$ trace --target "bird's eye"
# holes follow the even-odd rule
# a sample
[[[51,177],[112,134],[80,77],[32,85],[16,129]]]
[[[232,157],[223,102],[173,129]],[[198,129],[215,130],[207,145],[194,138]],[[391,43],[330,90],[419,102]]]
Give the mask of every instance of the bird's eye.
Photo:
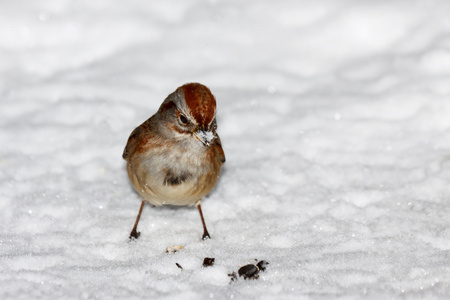
[[[180,115],[179,120],[180,118],[181,123],[185,124],[189,123],[188,122],[187,118],[183,115]]]

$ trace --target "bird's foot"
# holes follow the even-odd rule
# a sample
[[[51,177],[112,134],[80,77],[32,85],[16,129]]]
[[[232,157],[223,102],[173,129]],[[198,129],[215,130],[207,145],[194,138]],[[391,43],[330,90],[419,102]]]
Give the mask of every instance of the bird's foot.
[[[136,239],[140,236],[140,232],[135,231],[137,230],[132,230],[129,237],[130,240]]]
[[[202,240],[211,239],[211,238],[208,232],[204,232],[202,238]]]

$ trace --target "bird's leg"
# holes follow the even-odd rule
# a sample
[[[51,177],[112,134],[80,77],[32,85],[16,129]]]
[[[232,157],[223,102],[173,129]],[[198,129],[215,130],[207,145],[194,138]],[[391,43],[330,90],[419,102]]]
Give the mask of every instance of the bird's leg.
[[[139,212],[136,219],[134,226],[130,234],[130,237],[128,238],[132,239],[132,238],[136,239],[140,236],[140,232],[137,232],[137,228],[140,218],[143,208],[145,204],[145,200],[143,200],[140,207]]]
[[[199,211],[203,226],[204,232],[202,238],[202,240],[205,240],[207,238],[211,238],[206,227],[206,226],[202,212],[201,207],[201,205],[199,204],[197,205],[198,211]]]

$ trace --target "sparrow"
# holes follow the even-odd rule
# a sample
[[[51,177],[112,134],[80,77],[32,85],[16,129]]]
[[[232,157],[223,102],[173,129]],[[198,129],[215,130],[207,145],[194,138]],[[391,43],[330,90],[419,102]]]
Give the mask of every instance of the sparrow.
[[[199,212],[203,226],[203,240],[210,237],[206,226],[201,207],[201,199],[211,191],[218,181],[221,167],[225,162],[225,157],[220,138],[217,133],[216,110],[216,99],[206,86],[199,83],[187,83],[178,88],[165,99],[156,113],[132,131],[123,152],[123,157],[127,163],[127,172],[132,185],[136,191],[143,199],[133,228],[130,234],[130,239],[137,239],[140,234],[137,228],[143,208],[146,202],[156,206],[168,205],[183,206],[196,206]]]

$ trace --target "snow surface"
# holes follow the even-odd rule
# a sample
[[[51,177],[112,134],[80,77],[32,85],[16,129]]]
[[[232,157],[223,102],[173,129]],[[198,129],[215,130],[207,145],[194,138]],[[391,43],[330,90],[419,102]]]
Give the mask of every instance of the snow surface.
[[[68,0],[34,1],[3,0],[0,4],[0,299],[132,298],[161,299],[222,299],[377,298],[450,298],[450,1],[197,1],[72,1]],[[217,97],[218,129],[228,161],[217,186],[203,202],[202,208],[212,240],[201,241],[202,227],[196,208],[145,207],[140,224],[141,237],[137,241],[127,242],[141,201],[130,185],[121,155],[130,131],[155,112],[165,97],[185,82],[200,82],[207,85]],[[227,274],[260,258],[270,263],[258,280],[231,282]],[[214,267],[202,268],[204,257],[215,257]],[[165,248],[176,245],[185,247],[176,253],[165,253]]]

